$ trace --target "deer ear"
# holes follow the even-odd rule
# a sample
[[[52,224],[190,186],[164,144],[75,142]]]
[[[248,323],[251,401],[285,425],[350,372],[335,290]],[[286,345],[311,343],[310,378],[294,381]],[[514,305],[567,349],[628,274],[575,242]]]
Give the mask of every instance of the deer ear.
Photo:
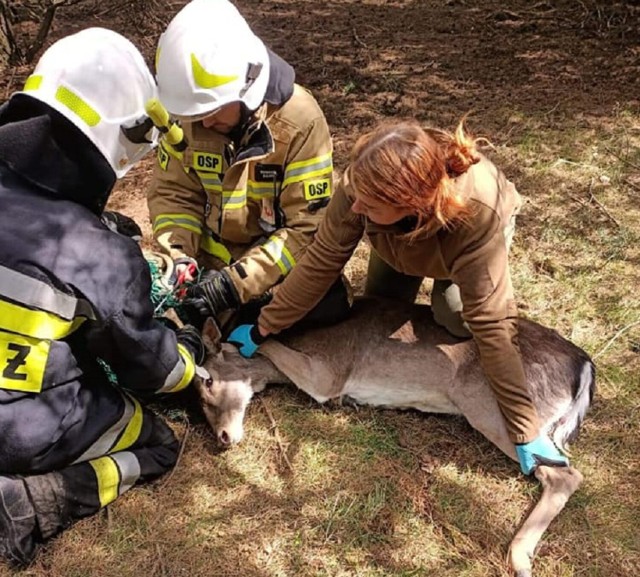
[[[220,352],[222,337],[219,327],[213,317],[207,317],[204,323],[202,331],[202,337],[205,347],[210,355],[214,355]]]

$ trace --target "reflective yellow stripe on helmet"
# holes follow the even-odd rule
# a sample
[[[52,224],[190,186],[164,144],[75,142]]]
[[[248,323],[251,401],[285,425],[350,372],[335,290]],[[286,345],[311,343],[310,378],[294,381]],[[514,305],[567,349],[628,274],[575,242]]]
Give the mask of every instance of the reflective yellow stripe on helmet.
[[[73,112],[89,126],[96,126],[101,120],[100,114],[95,110],[85,101],[79,96],[64,86],[60,86],[56,92],[55,98]]]
[[[329,153],[303,161],[298,161],[287,165],[283,183],[283,187],[298,182],[311,178],[316,178],[322,176],[331,175],[333,171],[332,158],[332,153]]]
[[[273,236],[268,239],[268,241],[261,246],[280,268],[283,275],[286,275],[295,266],[296,262],[289,250],[286,247],[284,241],[279,237]]]
[[[210,89],[219,87],[239,79],[237,75],[218,75],[207,71],[199,62],[195,54],[191,53],[191,62],[193,78],[198,86],[205,89]]]
[[[168,227],[176,227],[181,228],[197,234],[202,234],[202,225],[199,218],[189,214],[183,213],[176,213],[170,214],[166,213],[164,214],[160,214],[155,218],[153,226],[153,233],[155,234],[161,230]]]
[[[29,91],[37,90],[40,88],[43,78],[41,75],[30,75],[27,79],[24,86],[23,91]]]

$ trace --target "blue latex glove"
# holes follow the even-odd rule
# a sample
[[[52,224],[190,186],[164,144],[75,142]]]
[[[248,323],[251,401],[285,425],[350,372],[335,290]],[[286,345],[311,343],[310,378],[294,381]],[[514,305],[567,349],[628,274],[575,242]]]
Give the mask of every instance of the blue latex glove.
[[[539,465],[556,466],[561,467],[570,465],[568,459],[559,451],[551,440],[546,434],[543,434],[526,444],[516,444],[515,446],[522,472],[526,475],[532,474]]]
[[[230,334],[227,340],[227,342],[237,345],[242,356],[246,358],[252,358],[259,346],[266,339],[259,334],[258,325],[243,324],[235,328]]]

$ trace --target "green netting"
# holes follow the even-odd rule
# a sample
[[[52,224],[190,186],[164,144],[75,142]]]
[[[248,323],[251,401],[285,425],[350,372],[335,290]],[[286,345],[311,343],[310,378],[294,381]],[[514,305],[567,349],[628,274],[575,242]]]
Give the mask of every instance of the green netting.
[[[162,271],[157,263],[152,260],[146,259],[150,269],[151,279],[151,292],[150,296],[152,304],[154,308],[154,316],[159,320],[173,326],[173,322],[163,316],[168,309],[174,309],[179,318],[184,322],[186,322],[180,297],[176,293],[172,287],[168,286],[164,279],[164,271]],[[113,384],[117,384],[117,378],[107,363],[101,359],[97,360],[105,371],[109,380]],[[191,283],[186,283],[182,286],[186,287]]]

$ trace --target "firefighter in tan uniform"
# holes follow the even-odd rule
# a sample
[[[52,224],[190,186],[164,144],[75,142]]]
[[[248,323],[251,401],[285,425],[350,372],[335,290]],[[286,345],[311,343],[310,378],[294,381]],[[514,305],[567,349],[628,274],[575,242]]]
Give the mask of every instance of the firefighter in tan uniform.
[[[232,4],[223,0],[194,0],[176,15],[159,41],[156,64],[160,101],[181,125],[185,136],[178,146],[171,145],[166,137],[160,144],[154,178],[148,199],[154,237],[175,261],[177,270],[189,281],[195,264],[207,270],[188,291],[189,300],[204,315],[230,310],[264,295],[290,272],[313,238],[332,192],[332,146],[328,125],[320,108],[310,93],[294,83],[294,69],[264,45]]]

